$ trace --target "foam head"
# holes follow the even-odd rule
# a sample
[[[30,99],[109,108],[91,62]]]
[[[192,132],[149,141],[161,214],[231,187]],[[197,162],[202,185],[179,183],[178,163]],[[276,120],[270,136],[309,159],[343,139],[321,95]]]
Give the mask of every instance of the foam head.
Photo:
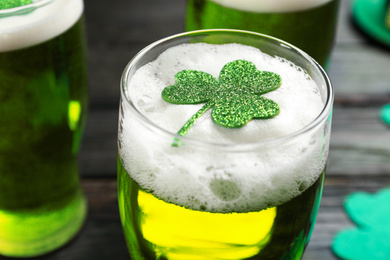
[[[243,59],[251,61],[261,71],[271,71],[281,76],[283,84],[279,89],[262,95],[277,102],[280,107],[280,114],[272,119],[251,121],[244,127],[237,129],[227,129],[215,124],[211,118],[211,110],[197,121],[195,126],[188,132],[189,137],[212,142],[229,143],[248,143],[283,136],[298,130],[316,118],[320,113],[323,107],[323,103],[317,86],[314,81],[308,79],[308,75],[293,64],[280,58],[276,58],[260,53],[258,49],[234,44],[218,46],[202,44],[190,44],[172,48],[163,53],[156,62],[151,63],[144,67],[133,77],[129,90],[129,94],[138,110],[158,126],[175,133],[185,124],[187,120],[205,104],[189,105],[173,105],[161,99],[161,93],[164,88],[175,83],[175,75],[183,70],[192,69],[206,72],[219,80],[219,74],[224,65],[234,60]]]
[[[0,10],[0,52],[10,51],[28,47],[46,41],[55,37],[64,32],[77,22],[83,11],[83,0],[57,0],[53,1],[49,0],[40,0],[32,3],[24,8],[16,11],[18,12],[8,13],[13,10]],[[17,8],[23,8],[25,7],[23,6]]]
[[[282,0],[210,0],[227,7],[235,9],[240,10],[251,12],[266,13],[278,13],[287,12],[300,11],[305,10],[323,5],[333,0],[288,0],[290,1]]]

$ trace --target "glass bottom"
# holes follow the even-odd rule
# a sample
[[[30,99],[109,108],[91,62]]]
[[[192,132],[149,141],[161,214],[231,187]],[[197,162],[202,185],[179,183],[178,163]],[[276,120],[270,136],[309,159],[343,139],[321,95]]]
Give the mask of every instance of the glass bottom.
[[[59,209],[44,208],[35,211],[21,212],[0,211],[0,255],[15,257],[30,257],[42,255],[50,252],[62,246],[71,240],[78,232],[83,224],[86,217],[87,207],[87,203],[84,195],[80,193],[64,207]]]

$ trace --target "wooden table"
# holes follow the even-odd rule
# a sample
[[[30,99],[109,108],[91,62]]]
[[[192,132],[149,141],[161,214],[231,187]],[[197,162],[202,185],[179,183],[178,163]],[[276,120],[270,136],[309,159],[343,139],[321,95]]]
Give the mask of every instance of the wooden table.
[[[88,38],[90,73],[90,110],[80,158],[80,169],[83,187],[89,200],[89,214],[83,230],[71,243],[51,254],[37,259],[50,260],[104,260],[129,259],[122,232],[118,210],[116,190],[116,139],[118,112],[120,76],[126,64],[139,50],[150,43],[163,37],[184,31],[185,0],[117,0],[113,1],[95,0],[85,0],[86,6],[85,14]],[[336,232],[353,225],[349,220],[342,207],[345,196],[355,191],[374,192],[383,187],[390,185],[390,129],[378,118],[380,106],[390,102],[390,49],[384,48],[362,35],[351,23],[350,12],[350,1],[342,0],[337,38],[329,73],[335,89],[335,101],[330,156],[322,201],[313,235],[303,259],[308,260],[337,259],[330,250],[330,244]]]

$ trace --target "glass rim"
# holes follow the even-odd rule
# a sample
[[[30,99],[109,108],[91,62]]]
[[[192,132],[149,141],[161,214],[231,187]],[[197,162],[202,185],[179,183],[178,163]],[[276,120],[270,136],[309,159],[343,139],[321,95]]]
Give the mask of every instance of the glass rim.
[[[291,44],[280,39],[267,35],[251,31],[232,29],[205,29],[179,33],[163,38],[152,43],[140,50],[127,64],[122,74],[120,84],[120,97],[121,101],[125,101],[135,113],[136,116],[150,127],[173,138],[179,138],[185,146],[209,147],[225,149],[233,151],[242,151],[265,145],[271,145],[275,143],[284,143],[289,140],[291,140],[313,130],[322,123],[326,121],[331,113],[334,99],[334,94],[333,87],[329,78],[324,69],[310,56],[305,52]],[[154,48],[160,45],[177,38],[196,36],[209,33],[233,33],[245,35],[249,35],[263,38],[288,48],[292,49],[308,61],[312,63],[319,72],[321,76],[324,80],[327,93],[323,108],[317,117],[303,127],[297,130],[282,136],[254,142],[230,143],[222,143],[202,140],[198,138],[194,138],[186,136],[182,136],[167,130],[157,125],[138,110],[126,92],[126,87],[129,77],[129,73],[132,69],[144,55]]]

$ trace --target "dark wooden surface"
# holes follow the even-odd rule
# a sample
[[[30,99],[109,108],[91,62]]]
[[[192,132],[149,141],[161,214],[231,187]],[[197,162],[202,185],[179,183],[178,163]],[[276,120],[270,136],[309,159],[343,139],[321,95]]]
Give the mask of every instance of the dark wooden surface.
[[[142,48],[148,44],[163,37],[184,31],[185,0],[85,0],[85,15],[88,37],[90,73],[90,110],[80,157],[80,169],[83,187],[89,200],[89,214],[84,227],[78,236],[69,244],[51,254],[37,259],[52,260],[62,259],[71,260],[104,260],[129,259],[122,232],[118,211],[116,189],[116,139],[120,76],[127,62]],[[375,192],[379,189],[390,185],[390,128],[379,120],[379,108],[390,101],[390,48],[385,48],[366,37],[355,28],[350,19],[350,1],[342,0],[336,41],[329,73],[335,89],[335,101],[330,155],[322,202],[311,241],[303,259],[308,260],[320,260],[337,259],[330,250],[330,244],[336,232],[353,225],[349,220],[342,207],[345,196],[355,191]]]

